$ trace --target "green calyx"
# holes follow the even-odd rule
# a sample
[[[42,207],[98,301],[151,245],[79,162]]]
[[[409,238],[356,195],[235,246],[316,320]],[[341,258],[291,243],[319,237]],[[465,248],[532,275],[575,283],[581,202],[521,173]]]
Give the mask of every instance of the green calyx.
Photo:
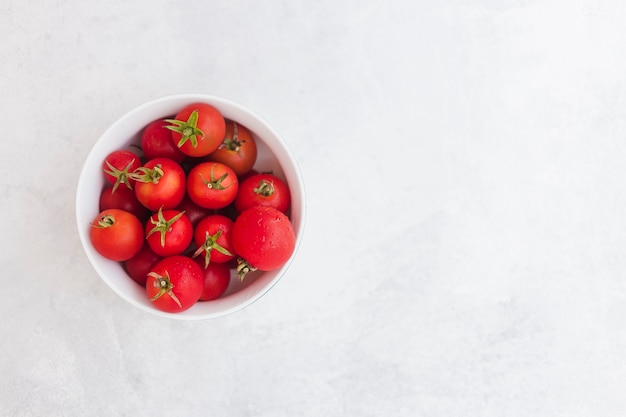
[[[176,295],[172,291],[174,287],[169,276],[168,272],[166,270],[165,276],[160,275],[155,272],[151,272],[146,275],[155,279],[153,286],[160,290],[151,299],[151,301],[155,301],[165,294],[168,294],[173,301],[182,309],[182,305]]]
[[[214,235],[210,235],[208,231],[205,234],[205,242],[194,252],[193,256],[194,258],[200,255],[204,250],[205,254],[205,268],[207,268],[210,263],[211,255],[212,251],[215,250],[227,256],[232,256],[232,253],[222,246],[217,243],[217,241],[222,234],[222,230],[218,230]]]
[[[132,173],[128,172],[130,168],[134,163],[136,159],[133,159],[121,170],[113,166],[109,161],[105,161],[105,162],[109,170],[104,170],[104,172],[116,178],[116,181],[113,186],[112,192],[115,192],[120,184],[124,184],[130,189],[132,190],[132,186],[129,181],[132,177]]]
[[[250,272],[256,271],[258,269],[254,267],[249,263],[249,262],[242,258],[238,258],[237,261],[236,273],[238,278],[242,281],[244,280],[246,275]]]
[[[215,178],[214,171],[215,165],[212,165],[210,172],[210,179],[206,180],[202,174],[202,173],[199,174],[203,182],[207,188],[212,189],[219,190],[223,190],[227,188],[233,184],[230,184],[226,187],[223,186],[222,183],[227,177],[229,173],[226,172],[218,178]]]
[[[233,133],[232,138],[225,138],[220,145],[219,148],[226,148],[227,150],[234,151],[238,153],[241,147],[246,141],[244,140],[239,140],[238,135],[238,127],[237,123],[233,123]]]
[[[259,186],[253,189],[253,190],[256,194],[261,195],[267,197],[271,196],[274,192],[275,188],[273,182],[265,179],[261,179],[259,183]]]
[[[136,181],[146,183],[158,184],[159,180],[164,174],[161,164],[156,164],[152,169],[144,167],[138,168],[129,175],[130,178]]]
[[[114,216],[110,215],[102,215],[98,220],[98,221],[93,223],[91,227],[100,228],[107,228],[111,227],[115,224],[115,220]]]
[[[165,237],[167,232],[171,231],[172,225],[178,220],[179,220],[184,213],[184,211],[181,212],[167,221],[163,215],[162,208],[160,208],[157,214],[157,219],[150,218],[150,222],[155,226],[148,232],[147,237],[155,233],[160,233],[160,241],[161,247],[165,247]]]
[[[190,141],[193,147],[197,147],[198,139],[202,139],[205,136],[203,131],[197,127],[198,117],[198,111],[194,110],[190,115],[187,121],[185,121],[174,119],[165,119],[166,122],[171,124],[164,127],[170,130],[179,133],[181,137],[177,145],[180,149],[187,141]]]

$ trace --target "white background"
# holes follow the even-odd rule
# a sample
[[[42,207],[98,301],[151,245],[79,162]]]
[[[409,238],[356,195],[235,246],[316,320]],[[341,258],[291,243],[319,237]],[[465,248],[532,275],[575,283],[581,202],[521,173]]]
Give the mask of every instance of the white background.
[[[619,0],[319,1],[61,1],[3,0],[0,4],[0,107],[3,145],[0,152],[1,275],[0,414],[8,416],[323,416],[382,416],[605,417],[626,415],[626,228],[626,47],[626,3]],[[126,303],[105,285],[89,264],[78,239],[74,215],[75,188],[83,160],[101,133],[123,113],[146,101],[165,95],[188,92],[213,94],[239,102],[261,115],[282,134],[298,161],[306,184],[308,211],[304,239],[289,273],[261,300],[234,315],[210,321],[182,322],[155,317]]]

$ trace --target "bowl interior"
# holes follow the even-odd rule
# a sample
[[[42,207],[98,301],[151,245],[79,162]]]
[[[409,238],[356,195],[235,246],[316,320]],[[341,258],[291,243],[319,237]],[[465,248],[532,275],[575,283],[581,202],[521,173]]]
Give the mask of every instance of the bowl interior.
[[[296,162],[283,140],[271,126],[257,115],[238,104],[222,98],[198,94],[183,94],[155,99],[128,112],[107,129],[93,147],[86,159],[79,178],[76,194],[76,216],[79,235],[86,254],[97,273],[117,294],[132,304],[148,312],[177,319],[206,319],[222,316],[246,307],[267,292],[284,274],[296,253],[301,239],[305,209],[303,182]],[[147,297],[144,288],[138,285],[126,274],[120,263],[105,259],[94,250],[89,239],[89,225],[99,212],[99,196],[106,183],[101,170],[102,161],[109,153],[117,149],[124,149],[140,142],[141,131],[149,123],[160,118],[171,117],[186,105],[196,102],[203,102],[213,105],[227,118],[246,126],[257,140],[258,156],[255,168],[260,171],[271,171],[286,181],[290,188],[292,202],[289,214],[296,234],[296,250],[290,260],[280,269],[267,272],[256,271],[247,275],[243,283],[233,277],[226,294],[217,300],[197,303],[187,311],[174,314],[162,312],[153,307]]]

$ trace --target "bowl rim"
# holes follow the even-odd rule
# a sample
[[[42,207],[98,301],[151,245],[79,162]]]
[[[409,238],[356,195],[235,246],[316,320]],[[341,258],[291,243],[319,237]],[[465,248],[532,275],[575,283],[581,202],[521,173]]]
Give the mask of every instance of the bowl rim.
[[[125,112],[110,124],[93,143],[83,163],[75,188],[75,214],[77,231],[85,254],[98,276],[118,295],[128,303],[142,310],[154,315],[179,320],[206,320],[225,316],[244,309],[257,301],[273,288],[284,275],[296,256],[300,247],[305,227],[307,206],[305,188],[300,167],[283,137],[267,121],[254,111],[241,104],[223,97],[208,94],[196,93],[179,93],[159,97],[142,103]],[[275,273],[274,277],[251,296],[231,306],[212,313],[199,314],[189,310],[178,313],[169,313],[139,302],[126,292],[119,288],[109,279],[105,275],[97,264],[103,260],[96,258],[95,250],[89,250],[90,240],[86,232],[85,215],[81,214],[81,191],[86,185],[86,172],[88,172],[98,153],[98,145],[102,140],[138,115],[151,108],[175,101],[188,102],[206,102],[217,107],[225,107],[237,112],[258,123],[272,136],[272,144],[267,144],[264,139],[260,138],[263,142],[280,162],[281,166],[287,161],[294,175],[290,177],[290,188],[294,187],[299,191],[295,193],[299,198],[297,204],[299,213],[294,251],[289,260],[278,270],[264,273]],[[279,147],[280,157],[276,156],[276,147]]]

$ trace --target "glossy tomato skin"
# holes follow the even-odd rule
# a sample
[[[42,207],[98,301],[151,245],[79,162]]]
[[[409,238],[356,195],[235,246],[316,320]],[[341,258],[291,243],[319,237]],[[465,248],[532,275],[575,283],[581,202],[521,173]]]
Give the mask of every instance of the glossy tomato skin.
[[[183,161],[186,155],[179,150],[172,140],[172,132],[165,127],[169,124],[164,119],[154,121],[147,125],[142,132],[141,139],[141,147],[147,160],[163,157],[168,158],[179,163]]]
[[[196,262],[200,267],[204,276],[203,289],[200,297],[200,301],[211,301],[220,298],[225,293],[229,286],[231,273],[228,264],[211,263],[205,268],[202,258],[195,258]]]
[[[142,221],[147,218],[150,213],[148,209],[139,202],[134,191],[124,186],[117,188],[113,193],[113,186],[104,187],[100,197],[99,204],[100,211],[113,208],[121,209],[129,212],[137,216],[140,221]]]
[[[157,255],[164,257],[182,254],[189,246],[193,238],[193,226],[187,216],[182,212],[172,209],[168,209],[153,214],[146,223],[145,232],[147,244]]]
[[[219,162],[231,168],[239,178],[251,170],[255,163],[257,158],[257,149],[256,142],[250,131],[245,126],[230,120],[226,120],[226,132],[222,142],[215,151],[208,155],[207,161]]]
[[[115,187],[115,189],[119,188],[120,186],[132,189],[134,185],[134,180],[128,175],[143,164],[142,163],[138,155],[131,151],[119,149],[112,152],[107,155],[102,163],[102,167],[106,180]]]
[[[129,259],[136,255],[140,250],[143,244],[143,226],[136,216],[126,211],[118,209],[108,209],[99,213],[97,217],[92,221],[90,228],[90,239],[96,251],[106,258],[115,261],[124,261]]]
[[[206,260],[205,264],[210,263],[226,263],[235,258],[236,254],[232,244],[231,233],[232,233],[233,221],[224,215],[214,214],[204,217],[196,226],[194,232],[194,243],[198,249],[194,255],[201,259]]]
[[[155,158],[145,163],[141,169],[143,169],[154,174],[156,172],[155,168],[159,169],[163,172],[160,177],[155,179],[145,178],[142,180],[137,180],[135,186],[135,191],[137,198],[145,207],[154,212],[158,211],[160,208],[167,209],[173,209],[181,203],[185,195],[186,177],[182,167],[176,162],[168,158]]]
[[[175,119],[181,121],[188,121],[193,112],[197,111],[197,122],[196,127],[202,131],[203,135],[196,135],[197,141],[196,147],[191,140],[186,140],[179,146],[183,135],[175,130],[171,132],[173,142],[180,150],[183,154],[193,157],[199,157],[206,156],[218,148],[224,138],[226,126],[224,116],[214,107],[205,103],[195,103],[185,107],[176,115]]]
[[[240,182],[238,193],[234,202],[236,208],[238,212],[242,212],[247,209],[256,206],[272,207],[286,214],[291,202],[290,190],[288,186],[282,179],[272,174],[262,173],[251,176]]]
[[[253,267],[259,270],[268,271],[278,269],[288,261],[295,249],[295,234],[288,216],[274,208],[256,206],[243,211],[234,222],[231,235],[234,250]]]
[[[204,285],[204,276],[200,267],[195,261],[188,257],[180,255],[176,255],[164,258],[155,265],[149,273],[146,282],[146,292],[154,307],[162,311],[173,313],[181,312],[186,310],[193,306],[200,298]]]
[[[215,162],[202,162],[191,169],[187,177],[187,193],[193,202],[202,207],[210,209],[220,209],[226,207],[234,201],[238,191],[238,178],[232,169],[223,164]]]
[[[129,276],[136,282],[143,287],[145,287],[147,275],[150,271],[162,258],[151,250],[148,244],[145,242],[140,251],[135,256],[124,262],[124,268]]]

